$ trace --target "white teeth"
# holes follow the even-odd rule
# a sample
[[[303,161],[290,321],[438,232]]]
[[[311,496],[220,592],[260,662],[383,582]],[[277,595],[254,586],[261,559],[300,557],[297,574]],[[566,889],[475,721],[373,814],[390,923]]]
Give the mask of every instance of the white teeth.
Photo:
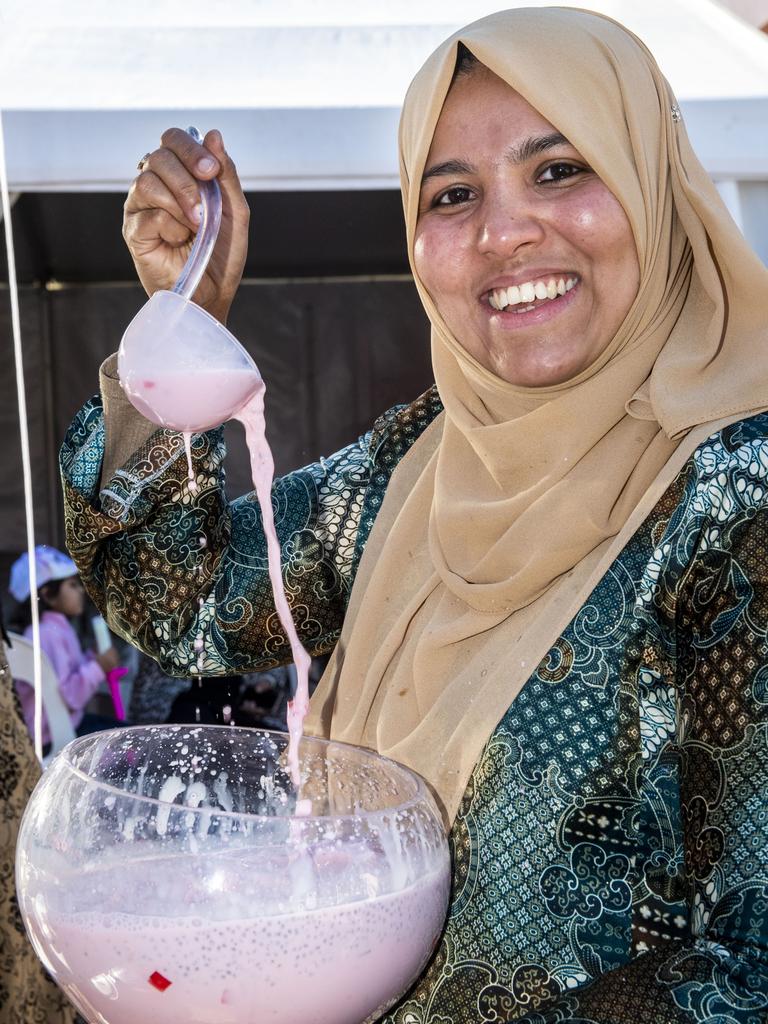
[[[522,308],[513,310],[514,313],[524,313],[536,308],[535,305],[529,305]]]
[[[530,304],[537,301],[552,300],[571,290],[577,283],[577,278],[566,278],[530,281],[517,286],[511,286],[495,290],[489,294],[488,301],[492,308],[501,311],[520,304],[525,303],[525,309],[513,310],[517,312],[525,312],[533,308]]]

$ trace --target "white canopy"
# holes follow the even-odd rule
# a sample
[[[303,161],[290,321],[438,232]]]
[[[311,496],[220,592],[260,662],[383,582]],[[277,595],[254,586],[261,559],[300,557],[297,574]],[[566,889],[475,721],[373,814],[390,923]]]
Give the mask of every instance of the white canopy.
[[[11,190],[125,190],[139,160],[169,124],[220,127],[248,190],[374,188],[397,187],[396,130],[400,105],[410,78],[433,48],[456,28],[507,3],[474,0],[236,0],[117,0],[104,5],[91,0],[4,0],[0,8],[0,104],[3,109]],[[717,179],[768,181],[768,38],[711,0],[585,0],[590,6],[623,22],[645,39],[677,92],[692,139],[708,170]],[[548,6],[544,0],[524,0],[525,5]]]

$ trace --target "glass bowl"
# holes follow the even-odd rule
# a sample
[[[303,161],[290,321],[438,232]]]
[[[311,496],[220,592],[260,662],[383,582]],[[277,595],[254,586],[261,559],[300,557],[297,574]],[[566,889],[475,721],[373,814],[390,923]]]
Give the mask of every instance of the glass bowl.
[[[300,747],[302,789],[295,793],[286,767],[287,734],[229,727],[172,725],[135,727],[90,735],[71,742],[50,765],[33,793],[23,819],[17,849],[17,887],[22,916],[38,956],[86,1020],[95,1024],[259,1024],[356,1024],[375,1020],[408,989],[428,960],[444,923],[450,884],[449,850],[437,807],[419,775],[366,749],[305,736]]]

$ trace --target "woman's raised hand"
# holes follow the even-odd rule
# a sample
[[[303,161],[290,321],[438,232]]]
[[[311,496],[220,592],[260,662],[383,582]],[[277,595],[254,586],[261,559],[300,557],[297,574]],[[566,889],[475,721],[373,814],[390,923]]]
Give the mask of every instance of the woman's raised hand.
[[[155,291],[172,289],[189,255],[200,220],[200,193],[197,179],[218,178],[222,199],[222,220],[217,242],[206,271],[194,296],[195,301],[224,324],[242,276],[247,250],[249,211],[234,164],[224,149],[222,135],[216,130],[208,131],[201,146],[184,130],[172,127],[163,134],[160,147],[144,158],[141,171],[132,183],[124,207],[123,234],[142,284],[150,297]]]

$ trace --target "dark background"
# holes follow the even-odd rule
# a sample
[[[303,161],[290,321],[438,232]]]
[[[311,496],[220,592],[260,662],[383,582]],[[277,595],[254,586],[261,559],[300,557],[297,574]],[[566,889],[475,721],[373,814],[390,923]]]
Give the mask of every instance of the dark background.
[[[351,191],[250,193],[247,197],[251,212],[250,242],[245,278],[390,274],[409,273],[399,190],[375,191]],[[121,237],[123,195],[112,193],[27,193],[20,196],[13,209],[16,272],[19,282],[43,282],[52,278],[73,283],[135,280],[132,263]],[[0,280],[8,280],[5,247],[0,245]]]

